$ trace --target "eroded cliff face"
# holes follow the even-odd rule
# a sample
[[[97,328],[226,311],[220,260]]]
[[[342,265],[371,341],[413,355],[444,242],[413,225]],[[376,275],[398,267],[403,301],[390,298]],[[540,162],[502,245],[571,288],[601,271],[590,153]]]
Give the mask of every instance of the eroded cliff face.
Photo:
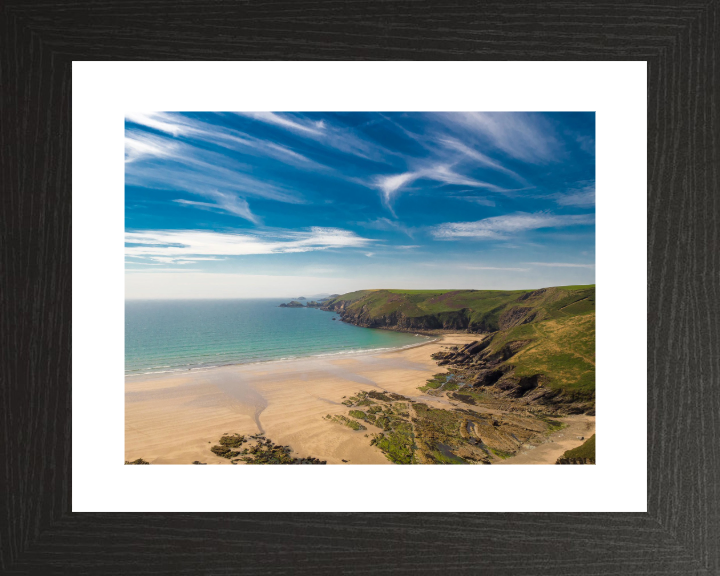
[[[348,301],[340,301],[322,307],[322,309],[340,314],[341,320],[359,326],[373,328],[382,328],[405,331],[453,330],[464,331],[471,329],[471,324],[469,318],[469,310],[465,309],[454,311],[416,317],[410,317],[398,312],[393,312],[389,314],[376,316],[371,315],[365,306],[358,309],[348,309]]]
[[[536,311],[529,307],[520,306],[516,306],[501,314],[499,318],[499,328],[502,330],[529,323],[539,319],[537,311]]]
[[[516,406],[529,408],[534,407],[541,408],[545,411],[560,414],[578,414],[595,415],[595,397],[580,397],[574,396],[561,389],[548,386],[548,378],[543,374],[517,375],[511,358],[531,342],[527,341],[514,341],[493,352],[488,348],[492,337],[487,337],[482,341],[477,341],[460,348],[439,352],[433,355],[439,366],[444,366],[452,372],[457,380],[468,386],[473,390],[487,394],[498,399],[503,399]],[[461,392],[453,395],[456,400],[465,401]]]
[[[409,317],[401,312],[394,312],[382,315],[372,315],[366,307],[352,307],[350,301],[335,301],[321,306],[321,309],[338,313],[343,321],[364,327],[379,328],[408,331],[452,330],[483,334],[495,331],[497,327],[483,321],[471,321],[471,309],[465,308],[455,311],[450,311],[420,316]],[[500,329],[506,329],[535,321],[540,319],[538,312],[529,307],[517,306],[503,313],[499,319]]]
[[[483,339],[463,348],[439,353],[434,357],[440,366],[445,366],[457,379],[446,392],[457,400],[469,403],[480,396],[491,397],[516,409],[563,414],[594,414],[594,289],[568,289],[552,287],[519,294],[488,291],[456,291],[426,296],[412,292],[404,293],[386,290],[359,291],[329,300],[321,309],[336,312],[343,321],[359,326],[412,332],[459,331],[485,335]]]

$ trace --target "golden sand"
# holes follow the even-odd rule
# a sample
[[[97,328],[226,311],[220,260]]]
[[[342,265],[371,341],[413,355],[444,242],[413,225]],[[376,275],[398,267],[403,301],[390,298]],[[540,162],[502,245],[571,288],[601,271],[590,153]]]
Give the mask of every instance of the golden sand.
[[[356,431],[322,418],[327,414],[343,412],[342,400],[362,390],[380,389],[401,394],[437,407],[451,407],[448,400],[424,395],[417,390],[428,378],[441,371],[430,355],[448,346],[465,344],[477,339],[478,335],[450,334],[428,343],[411,348],[349,356],[329,356],[250,364],[126,379],[126,413],[125,460],[142,458],[153,464],[189,464],[196,460],[210,464],[230,464],[228,460],[216,456],[209,450],[224,433],[255,434],[261,432],[278,444],[291,446],[295,457],[313,456],[334,464],[388,464],[389,460],[375,447],[370,445],[368,434],[376,430]],[[581,444],[577,436],[589,437],[594,431],[594,417],[572,417],[574,425],[550,437],[546,443],[506,461],[510,463],[552,463],[567,449]]]

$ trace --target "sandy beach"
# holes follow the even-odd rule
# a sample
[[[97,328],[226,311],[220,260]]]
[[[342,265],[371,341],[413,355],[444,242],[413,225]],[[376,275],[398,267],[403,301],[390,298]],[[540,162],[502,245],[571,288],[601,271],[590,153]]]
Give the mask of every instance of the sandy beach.
[[[220,367],[207,370],[126,378],[125,460],[144,459],[152,464],[189,464],[196,460],[210,464],[231,464],[228,460],[215,455],[209,450],[224,433],[254,434],[263,433],[277,444],[290,445],[296,457],[314,456],[326,460],[328,464],[390,464],[380,449],[370,445],[368,435],[379,430],[369,425],[367,431],[355,431],[324,419],[325,414],[342,412],[342,400],[362,390],[384,390],[400,394],[435,407],[449,407],[454,404],[444,398],[434,398],[417,390],[426,380],[444,369],[437,366],[430,355],[448,346],[463,345],[479,338],[475,334],[446,334],[433,341],[410,348],[346,356],[339,355]],[[521,449],[517,456],[503,462],[509,464],[552,464],[566,450],[582,443],[579,437],[594,434],[595,418],[590,416],[573,416],[561,418],[568,426],[546,438],[541,444]],[[478,406],[472,408],[480,412],[491,411]]]

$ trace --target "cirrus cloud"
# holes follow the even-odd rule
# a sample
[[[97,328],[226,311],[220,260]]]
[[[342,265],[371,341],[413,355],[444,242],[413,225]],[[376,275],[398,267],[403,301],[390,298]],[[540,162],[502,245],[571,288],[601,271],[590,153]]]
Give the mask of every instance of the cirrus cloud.
[[[336,228],[313,227],[308,230],[297,231],[273,230],[262,233],[245,233],[219,232],[199,230],[148,230],[136,232],[127,232],[125,239],[127,245],[125,251],[127,257],[145,257],[155,260],[165,258],[198,260],[197,256],[209,255],[218,256],[233,256],[305,252],[335,248],[363,248],[371,244],[374,240],[359,236],[353,232]]]
[[[545,212],[529,213],[517,212],[512,214],[486,218],[478,221],[449,223],[442,224],[432,229],[431,233],[436,239],[447,240],[453,240],[462,238],[477,239],[505,239],[510,235],[532,230],[592,224],[594,220],[593,215],[557,215]]]

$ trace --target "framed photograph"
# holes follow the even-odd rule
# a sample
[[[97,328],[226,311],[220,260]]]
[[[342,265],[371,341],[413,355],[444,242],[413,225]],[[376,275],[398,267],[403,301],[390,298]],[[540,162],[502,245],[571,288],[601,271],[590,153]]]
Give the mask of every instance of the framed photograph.
[[[600,8],[527,7],[525,17],[546,25],[538,37],[516,13],[447,9],[456,41],[418,15],[348,10],[320,31],[294,8],[266,20],[259,6],[216,7],[196,21],[184,5],[172,21],[124,21],[116,8],[46,12],[17,6],[3,7],[3,168],[8,189],[4,383],[5,513],[0,565],[8,573],[124,573],[141,565],[146,572],[341,573],[387,571],[535,574],[714,573],[718,568],[718,505],[713,490],[717,461],[713,229],[717,223],[714,59],[717,22],[714,5],[623,7],[610,16]],[[399,31],[411,25],[423,34],[373,44],[379,20],[389,17]],[[322,62],[281,59],[301,37]],[[359,26],[346,45],[332,35]],[[593,29],[602,21],[603,38],[578,28],[580,21]],[[491,33],[513,29],[513,46]],[[277,38],[279,23],[294,24]],[[253,26],[253,42],[239,32]]]
[[[125,234],[125,464],[595,464],[595,112],[525,113],[508,112],[152,113],[126,114]],[[642,252],[645,235],[632,231]]]

